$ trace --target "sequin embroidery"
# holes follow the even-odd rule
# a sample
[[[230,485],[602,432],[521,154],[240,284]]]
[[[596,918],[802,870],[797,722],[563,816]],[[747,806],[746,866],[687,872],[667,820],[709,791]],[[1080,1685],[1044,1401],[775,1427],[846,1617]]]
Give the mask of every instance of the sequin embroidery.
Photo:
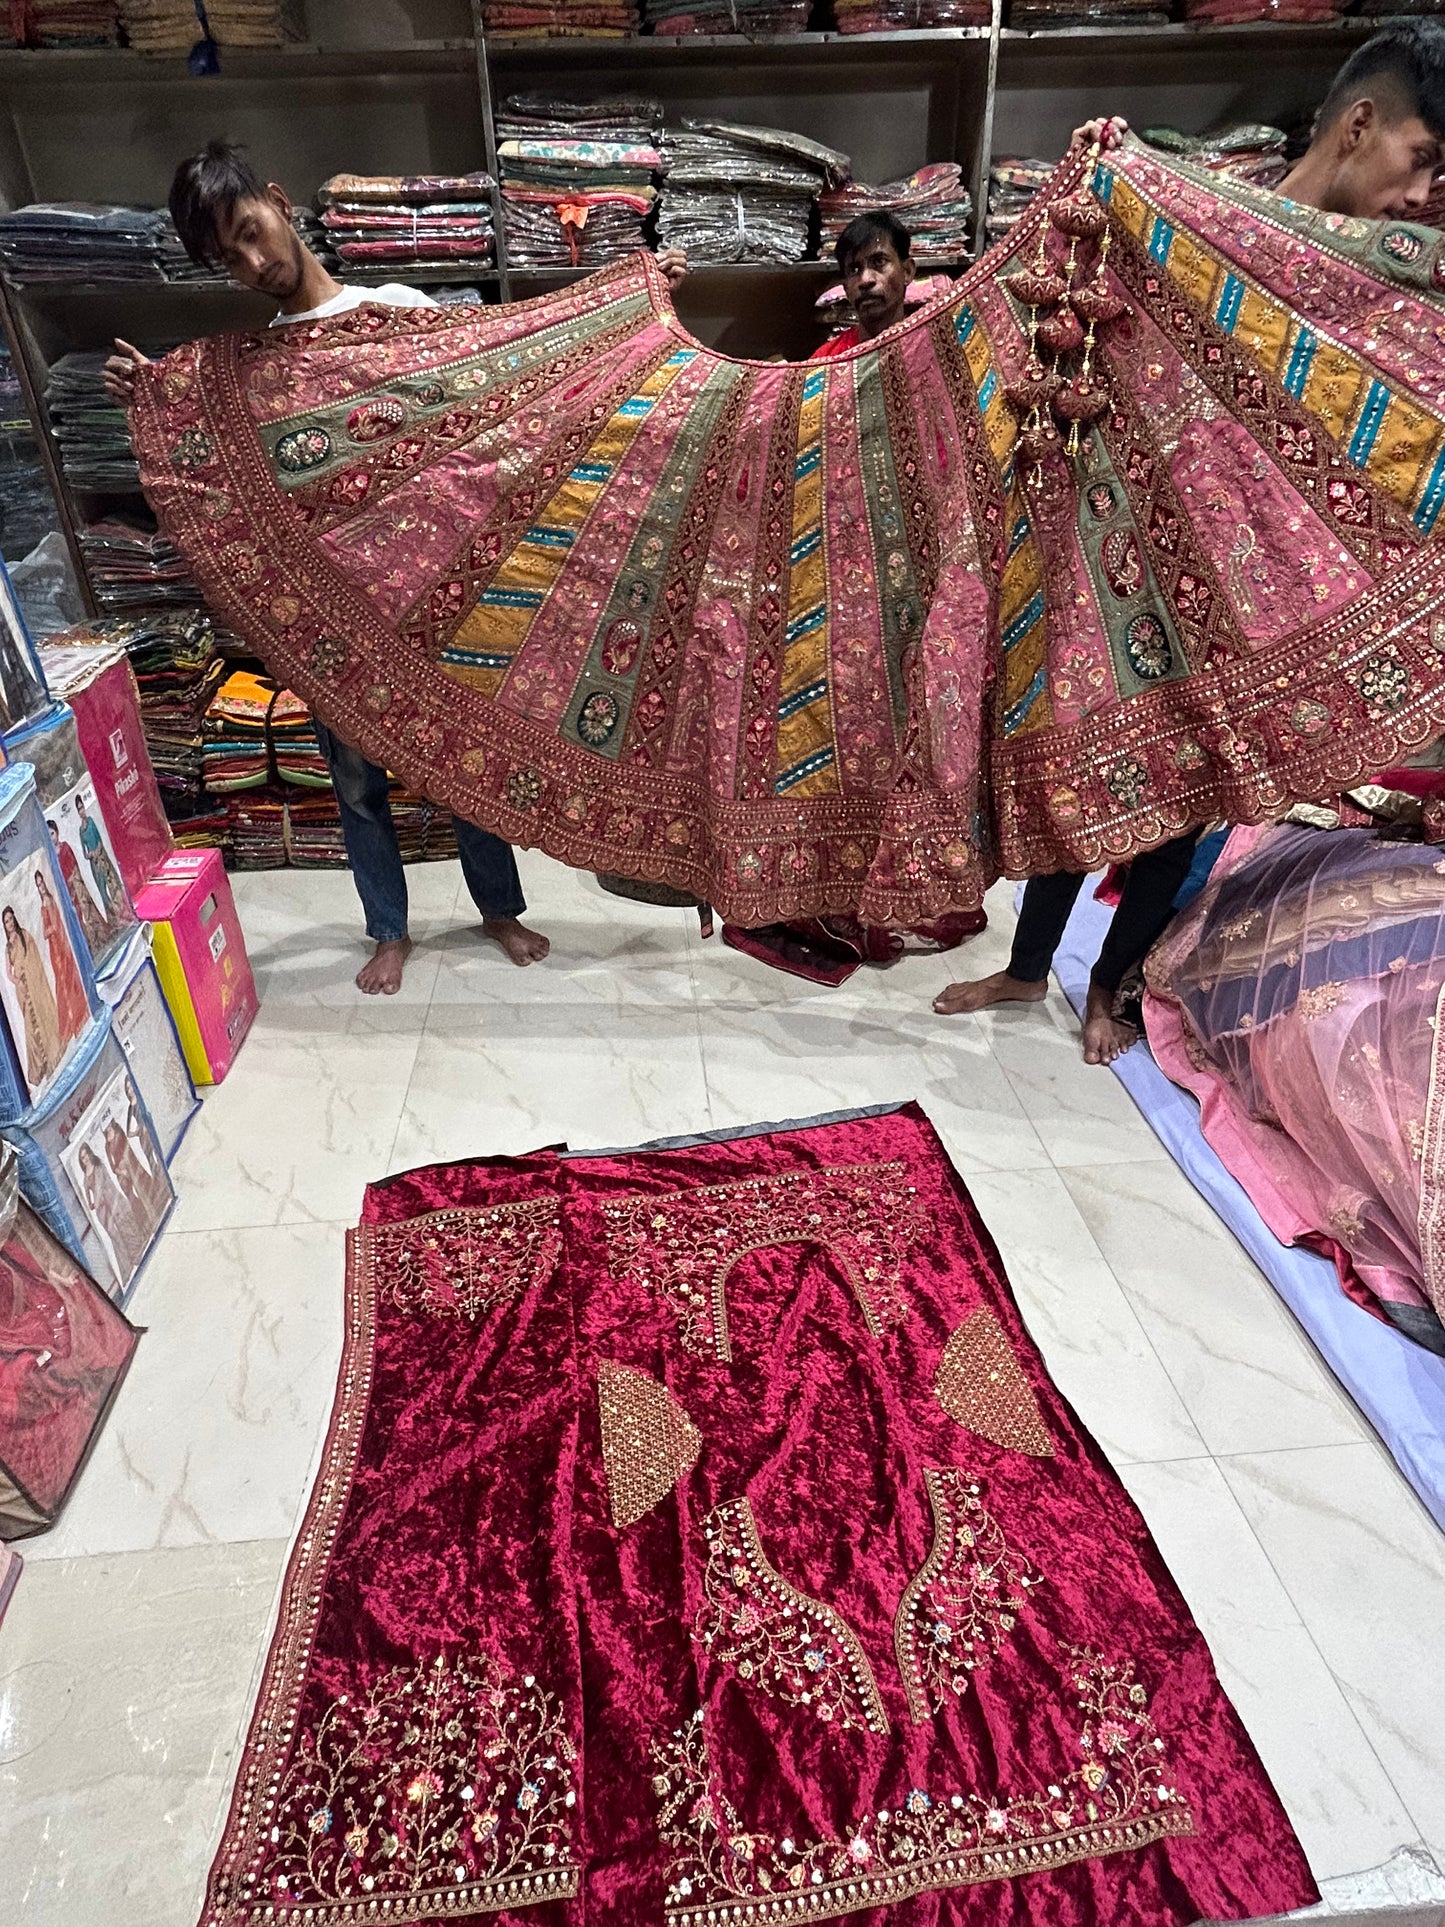
[[[1053,1457],[1055,1444],[1044,1422],[1035,1393],[1012,1350],[1004,1330],[993,1313],[981,1308],[956,1328],[945,1345],[936,1374],[934,1389],[939,1404],[961,1426],[1003,1447],[1038,1457]]]
[[[703,1435],[668,1388],[641,1371],[604,1359],[598,1366],[598,1396],[603,1454],[612,1520],[621,1529],[634,1524],[666,1496],[698,1460]]]

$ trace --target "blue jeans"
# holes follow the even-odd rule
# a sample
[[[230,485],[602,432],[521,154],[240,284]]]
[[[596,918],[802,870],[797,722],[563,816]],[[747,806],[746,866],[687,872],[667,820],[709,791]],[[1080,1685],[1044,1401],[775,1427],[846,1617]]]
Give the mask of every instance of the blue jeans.
[[[399,845],[390,810],[386,772],[317,723],[317,738],[330,767],[351,872],[364,909],[367,935],[375,942],[397,941],[408,935],[408,893]],[[519,917],[526,908],[512,848],[501,839],[463,820],[452,817],[464,878],[473,900],[484,917]]]

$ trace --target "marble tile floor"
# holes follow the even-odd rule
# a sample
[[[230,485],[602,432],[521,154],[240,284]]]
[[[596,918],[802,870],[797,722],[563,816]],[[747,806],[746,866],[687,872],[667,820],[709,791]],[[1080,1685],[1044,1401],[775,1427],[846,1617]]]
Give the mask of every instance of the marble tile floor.
[[[148,1335],[72,1505],[57,1529],[25,1546],[26,1570],[0,1634],[0,1918],[34,1927],[192,1927],[262,1659],[281,1569],[324,1431],[340,1337],[343,1238],[368,1180],[425,1161],[558,1142],[595,1146],[912,1097],[924,1104],[972,1189],[1052,1372],[1129,1486],[1209,1640],[1224,1680],[1301,1835],[1333,1918],[1414,1927],[1445,1923],[1445,1541],[1266,1283],[1173,1166],[1112,1076],[1083,1066],[1064,999],[967,1020],[934,1017],[930,997],[951,977],[998,967],[1007,953],[1011,888],[994,891],[992,928],[960,952],[861,972],[842,990],[815,990],[700,940],[694,919],[606,898],[592,880],[524,854],[533,920],[554,939],[548,963],[518,972],[480,939],[454,864],[411,871],[416,952],[399,998],[363,1001],[350,985],[364,953],[348,877],[277,872],[234,879],[263,1007],[231,1079],[209,1097],[177,1161],[180,1207],[131,1305]]]

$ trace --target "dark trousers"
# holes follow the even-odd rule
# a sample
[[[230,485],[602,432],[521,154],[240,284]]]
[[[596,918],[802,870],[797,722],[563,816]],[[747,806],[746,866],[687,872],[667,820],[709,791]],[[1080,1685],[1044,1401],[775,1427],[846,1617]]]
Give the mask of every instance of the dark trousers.
[[[1092,983],[1112,997],[1130,968],[1141,962],[1170,920],[1173,902],[1189,870],[1199,833],[1193,830],[1133,859],[1092,976]],[[1085,878],[1082,874],[1062,872],[1030,879],[1026,885],[1007,973],[1021,982],[1040,982],[1047,979],[1054,956]]]
[[[399,845],[391,814],[387,773],[317,724],[315,731],[330,768],[352,875],[365,913],[367,935],[376,942],[400,940],[408,932],[408,893]],[[464,878],[473,900],[484,917],[517,917],[526,910],[513,850],[503,840],[457,817],[452,818]]]

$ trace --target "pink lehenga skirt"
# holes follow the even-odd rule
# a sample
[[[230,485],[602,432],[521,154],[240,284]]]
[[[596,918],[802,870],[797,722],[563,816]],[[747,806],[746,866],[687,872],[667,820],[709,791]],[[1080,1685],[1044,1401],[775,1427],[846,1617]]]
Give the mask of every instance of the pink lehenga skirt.
[[[980,1927],[1108,1927],[1284,1913],[1316,1897],[1303,1856],[1187,1611],[1130,1500],[1043,1371],[976,1213],[924,1116],[909,1108],[595,1158],[541,1155],[422,1170],[372,1188],[350,1251],[347,1340],[329,1446],[298,1542],[204,1917],[207,1927],[503,1918],[612,1927],[760,1927],[852,1916],[916,1927],[964,1918]]]
[[[1445,850],[1430,844],[1381,841],[1372,830],[1272,829],[1235,830],[1202,896],[1169,929],[1149,959],[1146,1021],[1150,1045],[1166,1074],[1200,1098],[1203,1133],[1279,1239],[1329,1251],[1350,1294],[1429,1348],[1445,1353],[1445,897]]]

